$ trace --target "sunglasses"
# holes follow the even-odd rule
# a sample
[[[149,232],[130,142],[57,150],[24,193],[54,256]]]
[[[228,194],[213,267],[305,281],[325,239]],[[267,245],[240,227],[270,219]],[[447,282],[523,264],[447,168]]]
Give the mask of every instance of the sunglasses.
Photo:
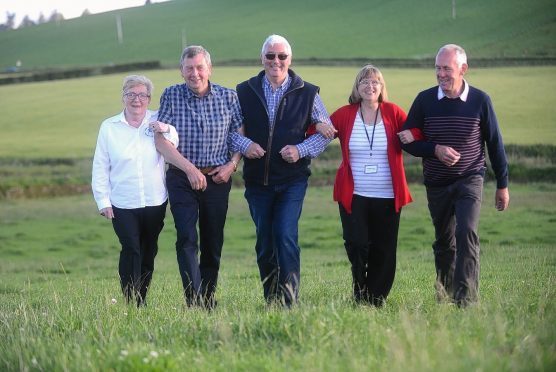
[[[288,57],[288,55],[286,54],[280,54],[270,53],[266,53],[265,56],[266,59],[271,61],[275,59],[276,57],[277,56],[279,60],[283,61],[287,59]]]

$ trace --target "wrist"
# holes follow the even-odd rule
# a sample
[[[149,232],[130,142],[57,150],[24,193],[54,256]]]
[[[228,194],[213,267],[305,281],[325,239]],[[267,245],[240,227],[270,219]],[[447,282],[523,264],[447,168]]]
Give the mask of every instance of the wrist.
[[[233,167],[233,171],[236,172],[237,170],[238,162],[233,159],[231,159],[230,162],[232,163]]]

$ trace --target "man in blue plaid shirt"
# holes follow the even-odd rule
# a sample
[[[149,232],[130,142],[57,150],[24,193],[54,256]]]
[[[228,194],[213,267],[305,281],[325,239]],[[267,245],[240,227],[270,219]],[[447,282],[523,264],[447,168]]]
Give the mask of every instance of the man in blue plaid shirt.
[[[185,84],[178,84],[165,89],[161,97],[158,121],[174,125],[179,135],[179,145],[177,150],[161,134],[156,137],[156,147],[170,165],[166,175],[166,180],[171,208],[177,233],[176,249],[178,263],[187,304],[204,306],[210,309],[216,305],[214,294],[217,282],[224,236],[223,231],[227,213],[229,192],[231,187],[231,174],[236,170],[241,154],[231,154],[230,149],[232,138],[242,124],[242,117],[236,92],[209,81],[212,67],[209,52],[201,46],[188,46],[182,53],[180,65]],[[197,221],[199,225],[200,248],[198,244]]]
[[[262,46],[261,59],[264,69],[256,76],[238,85],[237,91],[244,119],[243,124],[244,137],[235,135],[232,150],[239,151],[245,156],[243,174],[246,189],[245,194],[256,229],[257,237],[256,245],[257,259],[266,302],[271,303],[278,300],[288,306],[297,302],[300,277],[300,249],[298,243],[298,224],[308,183],[310,159],[319,155],[331,140],[313,131],[317,123],[324,133],[333,128],[325,108],[318,94],[319,88],[304,81],[289,68],[292,56],[291,46],[286,39],[278,35],[270,35]]]

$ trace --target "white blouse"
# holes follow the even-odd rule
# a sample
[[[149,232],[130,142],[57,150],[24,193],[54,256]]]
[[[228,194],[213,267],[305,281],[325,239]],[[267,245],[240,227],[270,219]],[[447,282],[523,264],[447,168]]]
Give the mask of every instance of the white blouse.
[[[388,146],[386,133],[383,121],[377,123],[373,137],[373,126],[364,124],[358,112],[354,124],[349,143],[350,164],[354,181],[354,194],[366,197],[379,198],[393,198],[394,196],[390,169],[387,154],[387,148]],[[371,150],[371,141],[373,145]],[[367,132],[364,131],[366,126]]]
[[[92,176],[92,191],[99,210],[113,206],[124,209],[132,209],[160,205],[167,200],[167,192],[165,184],[165,162],[163,156],[155,148],[153,131],[149,128],[149,123],[157,120],[157,111],[147,110],[145,117],[138,128],[131,126],[126,120],[123,112],[104,121],[100,128],[93,161]],[[177,147],[178,143],[178,136],[174,127],[169,125],[170,131],[163,136]]]

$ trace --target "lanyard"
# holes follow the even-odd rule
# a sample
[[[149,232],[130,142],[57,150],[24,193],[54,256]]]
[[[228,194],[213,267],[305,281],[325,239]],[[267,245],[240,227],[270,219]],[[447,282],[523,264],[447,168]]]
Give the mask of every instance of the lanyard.
[[[364,117],[362,113],[361,104],[359,109],[362,121],[363,121],[364,127],[366,134],[366,136],[370,146],[370,155],[372,158],[372,151],[376,126],[379,112],[380,110],[380,106],[377,108],[373,126],[372,137],[370,138],[367,130],[367,126],[364,121]]]

